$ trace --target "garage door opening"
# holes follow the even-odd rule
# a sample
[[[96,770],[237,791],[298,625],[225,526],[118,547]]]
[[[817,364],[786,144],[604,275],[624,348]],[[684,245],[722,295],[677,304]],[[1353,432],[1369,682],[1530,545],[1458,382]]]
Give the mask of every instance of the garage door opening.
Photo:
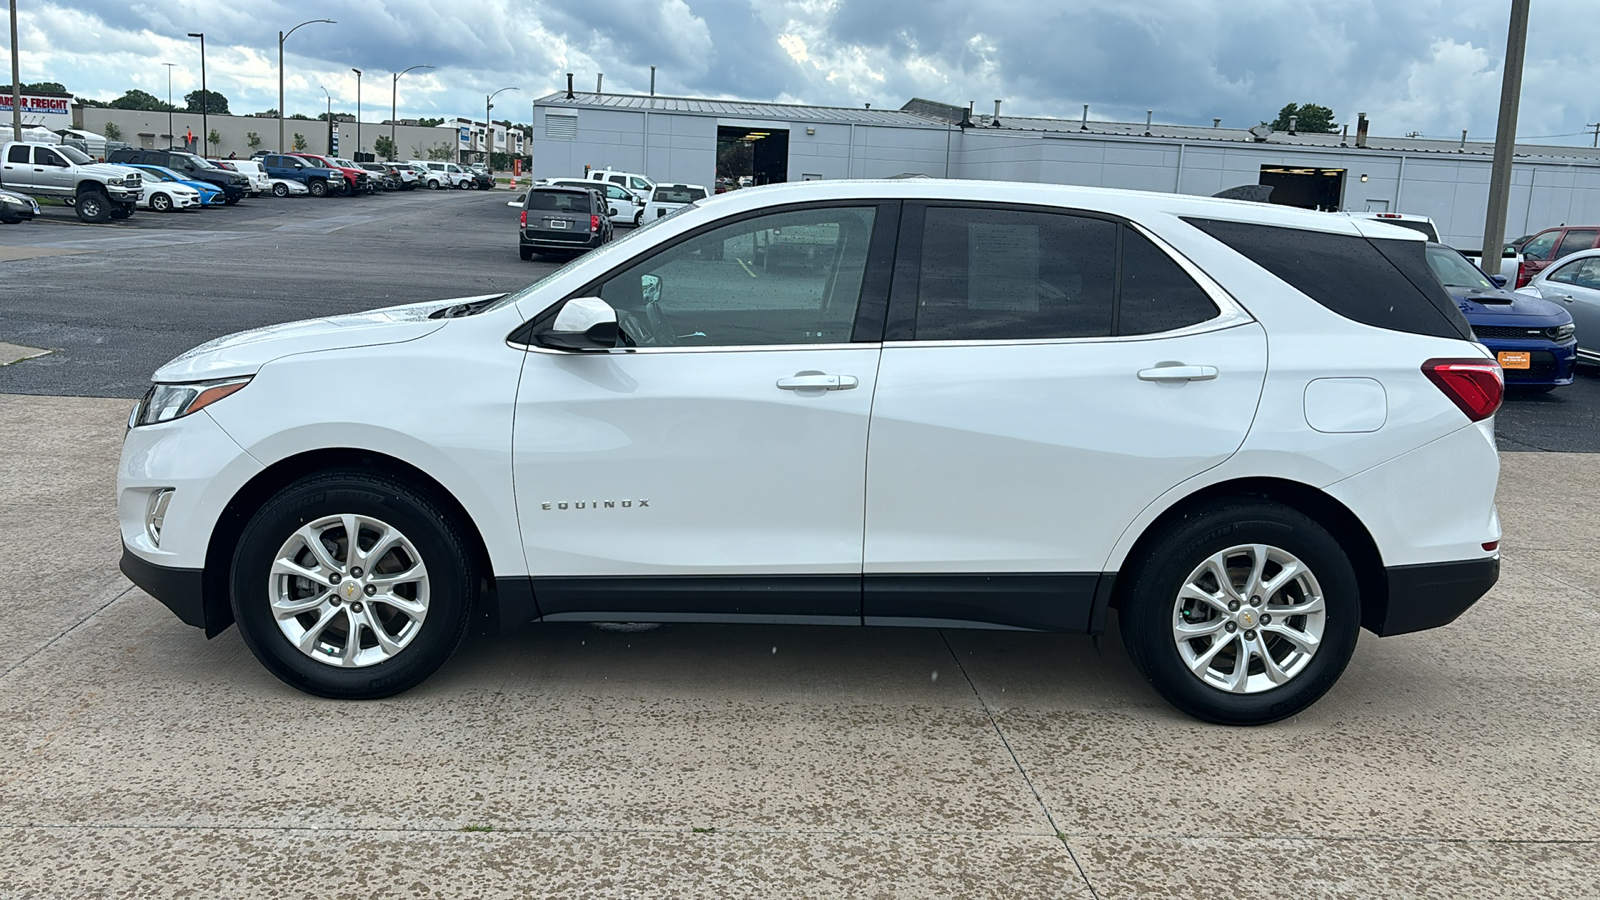
[[[1315,210],[1335,211],[1341,208],[1346,169],[1262,165],[1260,171],[1259,184],[1273,187],[1269,203]]]
[[[718,128],[716,178],[718,187],[731,188],[786,182],[789,145],[789,134],[787,129],[744,128],[723,126]]]

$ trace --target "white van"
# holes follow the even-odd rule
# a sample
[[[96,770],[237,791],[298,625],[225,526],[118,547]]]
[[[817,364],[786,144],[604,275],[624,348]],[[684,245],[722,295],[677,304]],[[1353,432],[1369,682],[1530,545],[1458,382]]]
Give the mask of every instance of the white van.
[[[651,196],[656,186],[656,181],[642,174],[614,171],[608,168],[604,170],[593,170],[588,173],[587,180],[605,182],[621,186],[639,195],[647,198]]]
[[[472,185],[472,175],[457,164],[443,161],[410,160],[408,164],[420,166],[427,171],[422,177],[422,183],[430,189],[447,188],[462,188]]]

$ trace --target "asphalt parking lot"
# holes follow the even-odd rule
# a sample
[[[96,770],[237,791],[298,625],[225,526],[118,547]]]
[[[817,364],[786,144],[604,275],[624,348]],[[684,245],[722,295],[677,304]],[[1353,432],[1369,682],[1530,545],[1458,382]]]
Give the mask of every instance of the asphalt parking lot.
[[[1115,637],[920,629],[667,625],[640,631],[557,623],[469,641],[438,675],[401,697],[368,703],[326,702],[288,689],[256,664],[233,628],[209,642],[118,574],[114,473],[129,403],[158,364],[207,338],[276,321],[523,287],[553,267],[518,260],[507,193],[415,193],[358,198],[267,200],[177,217],[141,213],[127,226],[82,226],[58,208],[48,221],[0,230],[0,341],[51,350],[0,371],[0,664],[0,896],[633,897],[1552,897],[1600,897],[1600,727],[1592,662],[1600,653],[1600,376],[1542,398],[1512,398],[1500,415],[1504,571],[1495,590],[1454,625],[1384,640],[1364,634],[1343,680],[1306,714],[1265,728],[1228,730],[1181,716],[1140,680]]]

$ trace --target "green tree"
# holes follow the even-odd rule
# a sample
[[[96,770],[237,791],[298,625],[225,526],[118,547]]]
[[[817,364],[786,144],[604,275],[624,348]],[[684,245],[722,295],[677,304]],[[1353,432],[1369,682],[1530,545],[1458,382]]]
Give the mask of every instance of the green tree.
[[[185,95],[186,111],[197,113],[204,111],[209,114],[217,114],[226,115],[230,114],[227,97],[217,92],[207,90],[203,91],[197,90]],[[202,95],[204,99],[204,110],[202,110]]]
[[[212,128],[207,137],[208,144],[219,151],[222,137],[218,129]]]
[[[143,90],[131,89],[123,95],[109,103],[109,108],[150,111],[168,111],[175,108]]]
[[[1300,105],[1288,103],[1279,111],[1277,118],[1269,124],[1276,131],[1288,131],[1290,127],[1289,120],[1291,116],[1297,117],[1296,130],[1311,133],[1333,133],[1338,131],[1334,111],[1327,107],[1311,103]]]
[[[388,135],[381,135],[375,139],[373,147],[376,153],[384,158],[385,160],[392,161],[397,158],[397,149],[393,140]]]
[[[251,131],[247,133],[247,143],[252,151],[258,150],[262,143],[262,139],[257,132]]]
[[[417,121],[421,127],[434,127],[442,124],[445,120],[442,118],[421,118]]]
[[[300,133],[293,134],[293,141],[292,146],[295,151],[305,151],[308,146],[305,136]]]
[[[120,140],[122,136],[121,128],[112,122],[107,122],[103,128],[103,134],[109,140]]]
[[[449,145],[440,145],[428,150],[427,159],[435,161],[450,161],[455,154],[455,148]]]
[[[286,117],[290,120],[303,120],[310,121],[311,119],[307,116],[301,113],[297,113]]]

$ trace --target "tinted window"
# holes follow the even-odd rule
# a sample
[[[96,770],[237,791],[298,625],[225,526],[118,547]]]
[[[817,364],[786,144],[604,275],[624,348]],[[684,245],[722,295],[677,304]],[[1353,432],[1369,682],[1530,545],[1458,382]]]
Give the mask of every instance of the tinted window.
[[[556,211],[589,214],[591,207],[589,194],[572,191],[530,191],[526,200],[526,209],[534,211]]]
[[[1600,290],[1600,259],[1589,258],[1581,261],[1581,266],[1573,283],[1577,286],[1593,290]]]
[[[1573,229],[1566,232],[1557,251],[1552,258],[1560,258],[1580,251],[1594,248],[1596,239],[1600,235],[1600,231],[1588,229]]]
[[[1123,335],[1150,334],[1173,330],[1204,322],[1218,315],[1220,311],[1209,297],[1172,258],[1134,229],[1123,226],[1121,285],[1116,332]]]
[[[1455,288],[1485,290],[1494,290],[1495,286],[1485,277],[1481,271],[1460,253],[1451,248],[1442,246],[1429,246],[1426,251],[1426,258],[1430,268],[1446,288]]]
[[[1462,314],[1425,263],[1423,242],[1367,238],[1290,228],[1186,217],[1187,222],[1212,236],[1333,312],[1363,324],[1407,333],[1470,339],[1471,331]]]
[[[607,280],[598,294],[618,310],[623,331],[640,346],[688,345],[711,346],[837,343],[849,342],[867,268],[868,251],[876,209],[868,207],[804,210],[770,214],[730,224],[684,240]]]
[[[7,159],[8,162],[18,164],[29,164],[30,148],[24,144],[15,144],[8,150]]]
[[[34,163],[37,165],[57,167],[66,167],[66,161],[58,154],[49,149],[40,147],[42,148],[35,148],[34,157]]]
[[[1525,243],[1522,249],[1524,256],[1529,259],[1542,260],[1547,258],[1560,232],[1546,232],[1535,237]]]
[[[926,210],[921,246],[921,263],[914,337],[919,340],[1031,339],[1106,336],[1112,333],[1113,289],[1117,224],[1108,221],[1070,215],[981,208],[932,207]]]

